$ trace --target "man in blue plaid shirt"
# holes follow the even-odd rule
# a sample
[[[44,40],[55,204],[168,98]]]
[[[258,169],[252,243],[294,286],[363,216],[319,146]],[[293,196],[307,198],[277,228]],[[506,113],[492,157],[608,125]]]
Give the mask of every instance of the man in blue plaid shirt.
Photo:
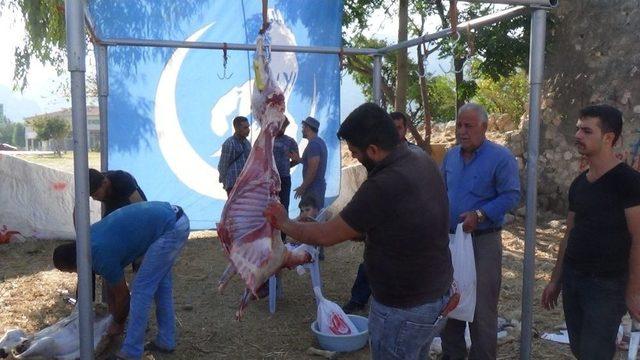
[[[229,195],[250,153],[251,145],[247,138],[249,134],[250,130],[248,119],[242,116],[238,116],[233,119],[234,135],[230,137],[223,143],[221,151],[221,156],[218,164],[219,180]]]

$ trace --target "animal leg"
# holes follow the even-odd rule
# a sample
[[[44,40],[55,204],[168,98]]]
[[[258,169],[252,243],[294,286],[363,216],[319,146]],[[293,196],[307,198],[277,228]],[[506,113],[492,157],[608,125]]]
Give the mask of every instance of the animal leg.
[[[219,280],[218,285],[218,293],[222,293],[225,288],[232,277],[237,273],[237,270],[231,261],[229,263]]]

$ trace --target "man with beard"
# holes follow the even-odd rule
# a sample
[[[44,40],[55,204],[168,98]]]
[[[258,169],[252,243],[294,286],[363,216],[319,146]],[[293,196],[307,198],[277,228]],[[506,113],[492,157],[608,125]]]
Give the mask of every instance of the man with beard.
[[[582,109],[576,126],[575,143],[578,152],[587,159],[589,167],[574,180],[569,189],[569,211],[566,223],[567,229],[558,251],[557,260],[549,283],[544,290],[541,301],[543,307],[549,310],[556,306],[560,291],[562,291],[563,308],[572,352],[578,359],[612,359],[617,351],[615,342],[621,318],[627,310],[635,320],[640,320],[640,174],[615,156],[613,149],[622,131],[622,112],[608,105],[594,105]]]
[[[301,161],[303,168],[303,183],[294,190],[296,199],[308,194],[313,195],[319,203],[319,207],[323,209],[326,189],[325,175],[327,162],[327,148],[323,139],[318,136],[318,133],[320,124],[318,120],[312,117],[307,117],[302,123],[302,131],[303,137],[307,139],[308,143],[303,153]]]
[[[393,112],[389,114],[393,121],[401,141],[407,144],[410,150],[415,151],[424,151],[424,149],[413,143],[409,142],[406,138],[406,134],[408,130],[408,122],[409,120],[406,115],[402,112]]]
[[[442,166],[442,172],[447,190],[450,206],[450,233],[455,233],[458,223],[462,223],[463,231],[471,234],[473,245],[477,284],[475,312],[473,322],[469,323],[471,339],[470,359],[495,359],[497,355],[497,330],[498,302],[501,285],[502,253],[501,230],[505,213],[513,208],[518,204],[520,193],[519,173],[516,160],[510,150],[487,139],[488,116],[485,109],[478,104],[468,103],[459,109],[456,125],[456,136],[459,143],[445,154]],[[467,348],[464,337],[466,322],[450,319],[442,333],[443,359],[466,359]]]
[[[441,311],[448,302],[453,272],[448,245],[448,204],[443,182],[435,162],[428,157],[409,150],[407,146],[398,146],[399,138],[393,123],[387,112],[378,105],[367,103],[356,108],[343,122],[337,134],[340,139],[345,140],[352,154],[369,172],[368,179],[363,183],[347,206],[333,219],[324,223],[303,223],[290,220],[281,204],[270,203],[264,214],[273,225],[301,243],[329,246],[365,235],[364,263],[372,291],[372,300],[369,319],[371,353],[372,359],[423,359],[427,357],[435,333],[433,325]]]
[[[368,280],[365,268],[364,263],[361,263],[358,268],[357,275],[351,290],[351,296],[348,302],[342,306],[343,311],[348,314],[354,313],[364,310],[366,305],[369,301],[371,295],[371,291]],[[392,119],[398,135],[399,141],[400,142],[398,146],[408,146],[409,150],[418,152],[417,153],[425,156],[426,152],[422,148],[410,142],[406,138],[408,120],[407,116],[401,112],[393,112],[389,114]]]

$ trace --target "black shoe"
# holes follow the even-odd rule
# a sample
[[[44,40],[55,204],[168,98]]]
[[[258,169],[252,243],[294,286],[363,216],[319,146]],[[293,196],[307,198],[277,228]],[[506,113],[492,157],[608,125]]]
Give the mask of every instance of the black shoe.
[[[149,342],[144,345],[144,349],[145,351],[156,352],[164,354],[170,354],[174,352],[174,349],[166,349],[159,346],[154,342],[150,341],[152,342]]]
[[[364,310],[365,305],[361,304],[351,301],[347,302],[342,308],[343,311],[347,314],[351,314],[355,312]]]

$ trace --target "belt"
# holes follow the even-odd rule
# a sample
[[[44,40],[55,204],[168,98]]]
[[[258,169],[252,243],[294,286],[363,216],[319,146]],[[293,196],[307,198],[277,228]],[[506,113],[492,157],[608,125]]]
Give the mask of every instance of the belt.
[[[179,220],[184,214],[184,213],[183,209],[179,206],[173,205],[175,206],[172,206],[173,209],[176,214],[176,220]]]
[[[502,229],[502,227],[493,227],[491,228],[475,230],[470,234],[475,237],[478,236],[489,234],[501,231]],[[451,231],[450,229],[449,233],[451,234],[455,234],[455,231]]]

